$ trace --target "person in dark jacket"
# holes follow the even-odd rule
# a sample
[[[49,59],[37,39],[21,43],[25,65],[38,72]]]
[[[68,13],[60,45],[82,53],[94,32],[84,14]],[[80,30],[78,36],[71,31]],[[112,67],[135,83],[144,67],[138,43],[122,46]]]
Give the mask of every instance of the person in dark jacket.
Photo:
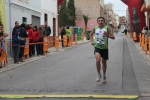
[[[12,39],[15,34],[16,30],[17,29],[19,28],[19,22],[17,21],[16,20],[15,25],[12,32]]]
[[[127,29],[123,29],[125,30],[121,33],[125,33],[126,36],[127,34]]]
[[[14,30],[16,31],[13,37],[13,48],[14,58],[14,62],[15,64],[19,64],[20,63],[19,60],[19,52],[20,46],[19,48],[20,44],[20,38],[19,33],[20,35],[20,30],[18,29]]]
[[[44,30],[45,29],[47,34],[45,35],[48,36],[51,34],[51,30],[50,26],[49,26],[47,21],[46,21],[44,26]]]
[[[63,35],[67,34],[66,33],[65,28],[63,27],[60,34],[61,35],[62,43],[62,47],[64,47],[63,42]]]
[[[26,42],[27,34],[25,27],[25,26],[24,22],[22,25],[21,23],[20,32],[20,36],[19,34],[20,38],[22,38],[20,41],[20,46],[24,46]],[[22,62],[23,62],[24,51],[24,47],[20,47],[19,58],[21,63]]]
[[[12,40],[14,36],[17,28],[18,30],[19,28],[19,22],[17,21],[16,20],[15,25],[12,32]],[[14,56],[13,53],[12,53],[12,58]],[[13,52],[13,46],[12,47],[12,52]],[[13,45],[13,41],[12,44]]]

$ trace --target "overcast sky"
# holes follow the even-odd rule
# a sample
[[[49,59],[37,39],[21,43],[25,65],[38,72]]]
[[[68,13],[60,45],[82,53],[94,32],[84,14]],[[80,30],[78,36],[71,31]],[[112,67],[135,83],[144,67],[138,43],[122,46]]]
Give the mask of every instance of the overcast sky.
[[[127,7],[121,0],[104,0],[104,2],[105,4],[110,3],[114,4],[114,12],[119,15],[121,16],[125,16],[126,15],[126,11],[124,11],[128,8]],[[117,11],[120,10],[122,11]]]

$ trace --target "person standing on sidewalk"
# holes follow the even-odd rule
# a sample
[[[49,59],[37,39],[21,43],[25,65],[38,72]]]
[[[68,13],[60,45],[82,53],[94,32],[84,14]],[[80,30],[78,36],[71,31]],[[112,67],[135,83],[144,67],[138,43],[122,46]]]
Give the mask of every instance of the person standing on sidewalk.
[[[12,40],[14,36],[15,35],[16,29],[19,29],[19,22],[17,21],[15,22],[15,25],[12,32]],[[12,46],[12,52],[13,52],[13,46]],[[12,45],[13,45],[13,42],[12,42]],[[12,55],[12,58],[14,55]],[[13,53],[12,53],[13,54]]]
[[[46,35],[48,39],[48,35],[49,37],[51,33],[51,29],[50,26],[49,26],[47,21],[46,20],[44,27],[45,30],[47,34]],[[48,50],[47,53],[50,53]]]
[[[61,36],[62,43],[62,47],[64,47],[63,40],[63,35],[66,35],[66,32],[64,27],[63,27],[60,34]]]
[[[17,21],[16,20],[15,25],[12,32],[12,39],[15,34],[17,28],[18,30],[19,28],[19,22]]]
[[[14,62],[15,64],[19,64],[20,63],[19,60],[19,56],[20,42],[20,38],[19,33],[20,35],[20,30],[18,29],[14,30],[16,31],[13,36],[13,48],[14,58]]]
[[[69,27],[66,27],[66,31],[67,39],[67,46],[69,46],[69,42],[71,31],[70,33]]]
[[[20,62],[24,62],[23,58],[24,56],[24,48],[26,47],[22,47],[25,46],[27,35],[27,33],[25,27],[26,25],[23,23],[22,22],[20,29],[20,38],[22,38],[20,41],[20,46],[23,46],[21,47],[20,47],[19,56]]]
[[[33,26],[34,38],[34,42],[36,43],[41,41],[39,41],[40,37],[40,34],[38,30],[37,26]],[[37,44],[35,45],[36,47],[37,57],[40,53],[40,44]]]
[[[38,41],[43,42],[44,37],[47,36],[46,30],[43,28],[43,25],[40,25],[39,29],[40,35],[40,40]],[[44,54],[43,49],[43,44],[40,44],[40,54],[43,55]]]
[[[94,52],[96,60],[96,64],[98,75],[96,81],[99,82],[100,82],[101,74],[100,69],[101,71],[101,64],[100,64],[102,60],[103,70],[103,83],[107,82],[106,81],[106,71],[107,67],[108,53],[108,38],[115,39],[114,35],[113,35],[111,27],[105,26],[104,27],[105,19],[104,17],[99,17],[97,20],[98,26],[95,26],[93,30],[92,30],[90,34],[91,44],[94,45],[95,48]],[[95,32],[95,40],[93,40],[93,35]]]
[[[32,28],[31,25],[27,24],[26,26],[26,30],[28,34],[29,42],[30,43],[34,43],[34,33]],[[35,51],[34,44],[30,44],[29,47],[29,57],[35,56]]]

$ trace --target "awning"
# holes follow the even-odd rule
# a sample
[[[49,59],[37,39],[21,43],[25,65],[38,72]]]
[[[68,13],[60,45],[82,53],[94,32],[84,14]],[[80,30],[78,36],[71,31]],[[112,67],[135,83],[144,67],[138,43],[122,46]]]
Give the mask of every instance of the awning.
[[[65,0],[58,0],[58,5],[59,5]]]
[[[146,4],[144,3],[141,8],[141,12],[146,12],[147,11]]]

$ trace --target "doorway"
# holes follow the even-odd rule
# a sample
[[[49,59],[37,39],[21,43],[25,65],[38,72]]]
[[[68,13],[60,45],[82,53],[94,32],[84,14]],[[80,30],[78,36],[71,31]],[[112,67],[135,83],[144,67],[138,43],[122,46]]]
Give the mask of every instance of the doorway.
[[[53,18],[53,41],[55,41],[56,31],[56,18]],[[55,42],[53,42],[53,45],[55,45]]]
[[[22,23],[26,22],[27,24],[27,18],[26,17],[22,17]]]

